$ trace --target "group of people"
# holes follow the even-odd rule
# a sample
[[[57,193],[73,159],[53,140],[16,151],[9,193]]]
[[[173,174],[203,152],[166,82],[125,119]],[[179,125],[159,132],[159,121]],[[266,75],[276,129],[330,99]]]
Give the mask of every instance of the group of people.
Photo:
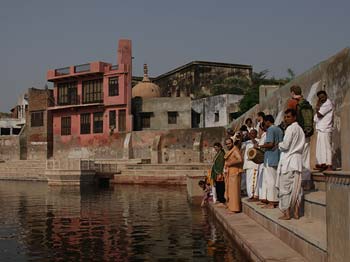
[[[214,203],[227,208],[229,212],[241,212],[241,181],[245,181],[245,190],[248,197],[248,201],[255,202],[263,208],[274,208],[279,207],[283,214],[279,219],[299,218],[303,194],[302,181],[311,180],[310,163],[310,137],[314,134],[314,125],[317,132],[316,155],[316,169],[323,170],[332,168],[332,156],[331,137],[333,125],[333,105],[324,90],[317,93],[318,101],[315,109],[303,98],[300,86],[295,85],[290,88],[291,97],[284,112],[284,121],[276,127],[274,117],[263,112],[258,112],[254,127],[252,119],[248,118],[240,129],[234,133],[232,129],[227,130],[228,137],[225,139],[226,153],[220,143],[214,143],[216,154],[206,182],[209,186],[205,189],[208,197],[210,188]],[[252,147],[263,154],[263,161],[252,161],[248,156],[248,152]],[[207,198],[202,204],[206,204]]]

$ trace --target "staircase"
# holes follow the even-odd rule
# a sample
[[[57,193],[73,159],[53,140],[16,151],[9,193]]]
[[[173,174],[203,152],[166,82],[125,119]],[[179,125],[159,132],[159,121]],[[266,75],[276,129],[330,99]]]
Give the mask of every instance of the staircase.
[[[292,219],[287,221],[277,219],[282,213],[277,209],[263,209],[254,202],[248,202],[246,198],[242,200],[243,208],[243,213],[266,229],[304,257],[309,261],[326,262],[327,260],[327,244],[326,221],[326,202],[325,181],[323,173],[314,173],[313,175],[314,189],[304,192],[304,216],[298,220]]]
[[[45,174],[46,162],[45,160],[16,160],[10,161],[0,162],[0,180],[28,180],[43,181],[47,181]]]
[[[125,167],[120,169],[121,173],[114,176],[114,183],[141,184],[164,184],[181,185],[186,185],[186,179],[187,175],[192,176],[205,176],[209,167],[209,164],[197,163],[191,163],[187,164],[126,164]]]

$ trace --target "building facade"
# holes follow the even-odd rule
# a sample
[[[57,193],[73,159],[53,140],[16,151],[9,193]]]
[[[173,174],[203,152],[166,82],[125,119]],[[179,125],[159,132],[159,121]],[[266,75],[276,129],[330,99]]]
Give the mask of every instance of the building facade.
[[[235,119],[235,115],[239,110],[239,105],[240,101],[243,97],[243,95],[224,94],[200,99],[192,100],[191,106],[192,112],[192,128],[198,128],[215,127],[226,126]]]
[[[49,70],[47,74],[47,80],[54,83],[54,105],[47,109],[51,112],[53,120],[53,134],[54,150],[59,149],[65,145],[71,145],[71,147],[89,147],[97,141],[102,144],[108,140],[110,136],[114,134],[132,131],[131,99],[132,49],[130,40],[120,40],[118,47],[117,65],[98,61],[80,65],[66,67],[58,69]]]
[[[162,97],[180,97],[189,96],[194,99],[212,95],[212,91],[215,85],[223,82],[223,80],[229,77],[236,77],[251,81],[252,69],[252,65],[247,65],[226,63],[222,63],[202,61],[193,61],[152,79],[153,83],[157,84],[160,88]]]

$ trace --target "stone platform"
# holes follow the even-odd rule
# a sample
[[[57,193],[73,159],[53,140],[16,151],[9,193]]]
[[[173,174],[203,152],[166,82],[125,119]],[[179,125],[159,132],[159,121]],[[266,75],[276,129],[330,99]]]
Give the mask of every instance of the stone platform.
[[[228,214],[225,208],[221,208],[211,204],[210,203],[209,208],[212,213],[226,229],[226,230],[247,256],[248,259],[252,261],[273,261],[296,262],[304,262],[308,261],[301,255],[281,240],[247,215],[243,213],[233,214]]]
[[[14,160],[10,161],[0,161],[0,180],[19,180],[40,181],[47,181],[46,174],[45,176],[46,161],[36,160]]]

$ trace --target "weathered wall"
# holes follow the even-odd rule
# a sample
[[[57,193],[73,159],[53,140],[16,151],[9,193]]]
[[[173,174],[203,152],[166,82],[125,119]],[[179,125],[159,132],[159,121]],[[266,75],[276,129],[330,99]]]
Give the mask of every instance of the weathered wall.
[[[20,137],[18,136],[0,136],[0,160],[19,160],[20,158]]]
[[[157,98],[148,98],[142,99],[141,112],[152,112],[149,129],[153,130],[164,129],[178,129],[191,128],[191,99],[188,97],[161,97]],[[168,124],[168,112],[177,112],[177,124]]]
[[[276,85],[261,85],[259,88],[259,102],[261,103],[266,101],[271,95],[272,94],[278,89],[279,89],[280,86]]]
[[[316,93],[320,90],[325,90],[335,107],[334,116],[334,129],[332,137],[333,155],[333,162],[336,168],[341,166],[341,146],[340,133],[345,131],[348,135],[348,129],[341,129],[341,124],[340,117],[341,109],[346,93],[350,87],[350,49],[346,48],[335,55],[315,66],[276,91],[269,97],[268,101],[265,101],[253,108],[234,122],[233,126],[235,129],[239,127],[247,117],[252,117],[254,120],[258,111],[263,111],[266,113],[270,113],[276,117],[276,122],[282,120],[283,114],[287,101],[290,97],[290,86],[296,84],[302,87],[304,97],[307,98],[315,107],[317,100]],[[312,167],[315,162],[315,148],[316,134],[313,134],[311,142],[311,161]]]
[[[225,128],[206,128],[204,129],[186,129],[168,130],[146,131],[136,131],[132,132],[131,140],[132,146],[132,158],[151,159],[152,144],[156,136],[161,136],[160,143],[161,163],[184,163],[197,162],[199,152],[194,145],[200,133],[200,146],[201,150],[200,159],[203,162],[211,161],[214,153],[212,147],[215,142],[222,142],[225,135]],[[81,146],[81,140],[75,137],[65,144],[59,140],[54,140],[54,159],[68,158],[114,159],[123,159],[123,146],[126,133],[112,134],[108,139],[100,139],[96,137],[89,142]]]
[[[197,98],[204,94],[211,94],[211,89],[215,83],[219,82],[228,77],[237,76],[239,77],[250,78],[252,73],[252,67],[245,65],[236,65],[230,64],[195,61],[178,68],[155,78],[154,78],[153,82],[159,86],[161,90],[161,96],[168,96],[170,95],[174,97],[179,96],[190,96]]]
[[[244,97],[240,95],[236,95],[227,94],[223,95],[219,95],[200,99],[192,100],[192,106],[193,117],[192,122],[193,127],[201,127],[199,128],[207,127],[211,127],[226,126],[230,123],[229,119],[230,113],[233,113],[239,111],[239,101]],[[218,122],[215,118],[215,114],[218,114]]]
[[[52,143],[52,121],[50,112],[47,111],[48,106],[52,104],[53,98],[53,91],[48,89],[40,89],[30,88],[28,91],[28,103],[27,128],[27,159],[32,160],[45,160],[53,154],[48,150]],[[44,120],[42,126],[31,126],[31,122],[32,112],[42,111]]]

